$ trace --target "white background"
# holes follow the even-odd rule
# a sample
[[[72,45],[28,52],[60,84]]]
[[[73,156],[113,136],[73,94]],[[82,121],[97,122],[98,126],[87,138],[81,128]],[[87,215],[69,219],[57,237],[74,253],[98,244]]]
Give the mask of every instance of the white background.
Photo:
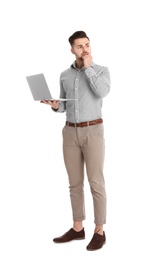
[[[154,1],[98,0],[94,1],[84,0],[75,1],[21,0],[1,0],[0,7],[0,123],[0,260],[10,259],[23,260],[66,258],[71,259],[117,259],[123,260],[136,259],[156,259],[155,246],[156,220],[155,205],[156,192],[155,187],[155,179],[156,169],[155,162],[156,138],[155,113],[156,109],[155,98],[156,79],[155,75],[156,53],[155,25],[156,21]],[[65,120],[65,114],[56,114],[51,111],[50,107],[33,101],[25,76],[42,72],[44,73],[51,91],[54,95],[59,96],[59,76],[62,71],[70,66],[74,59],[67,39],[75,30],[85,30],[90,38],[94,62],[108,67],[111,75],[111,90],[108,96],[104,98],[103,113],[106,143],[105,174],[108,201],[106,233],[107,237],[107,243],[102,250],[94,252],[86,252],[86,247],[92,237],[94,228],[93,217],[92,201],[87,181],[85,186],[86,200],[86,213],[87,217],[84,223],[86,234],[86,240],[60,245],[52,243],[53,238],[66,232],[72,225],[72,220],[67,177],[62,156],[62,130]]]

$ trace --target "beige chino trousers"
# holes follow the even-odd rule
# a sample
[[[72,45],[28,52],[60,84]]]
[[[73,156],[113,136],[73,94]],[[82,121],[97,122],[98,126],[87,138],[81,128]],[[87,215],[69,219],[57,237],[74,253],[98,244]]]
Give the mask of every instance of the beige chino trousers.
[[[104,140],[104,128],[103,123],[97,125],[82,127],[72,127],[65,125],[62,131],[63,139],[63,152],[64,160],[69,180],[69,186],[71,202],[73,217],[73,221],[83,221],[86,217],[85,213],[84,192],[84,168],[86,165],[86,171],[90,187],[91,193],[93,198],[94,218],[94,223],[97,225],[102,225],[106,223],[106,197],[105,184],[103,172],[104,160],[105,147]]]

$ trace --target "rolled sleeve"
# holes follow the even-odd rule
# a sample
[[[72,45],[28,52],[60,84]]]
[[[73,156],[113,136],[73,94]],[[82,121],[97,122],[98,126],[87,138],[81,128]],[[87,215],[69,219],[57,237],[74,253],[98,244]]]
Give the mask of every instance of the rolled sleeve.
[[[102,67],[99,69],[97,69],[93,67],[90,67],[85,70],[85,72],[87,77],[89,81],[90,86],[92,90],[96,95],[97,97],[102,98],[106,96],[109,92],[110,90],[110,75],[109,71],[107,67]]]

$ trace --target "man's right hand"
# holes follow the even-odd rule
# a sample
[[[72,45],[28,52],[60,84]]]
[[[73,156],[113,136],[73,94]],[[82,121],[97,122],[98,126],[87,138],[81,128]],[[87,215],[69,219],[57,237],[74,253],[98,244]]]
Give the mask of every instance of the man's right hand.
[[[40,103],[43,103],[51,106],[52,108],[57,109],[59,108],[59,100],[53,100],[55,101],[49,100],[41,100]]]

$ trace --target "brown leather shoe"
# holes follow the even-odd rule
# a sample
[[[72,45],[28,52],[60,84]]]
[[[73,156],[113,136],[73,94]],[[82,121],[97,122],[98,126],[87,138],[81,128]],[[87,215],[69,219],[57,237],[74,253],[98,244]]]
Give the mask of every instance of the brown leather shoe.
[[[84,227],[82,230],[78,232],[76,231],[72,228],[63,235],[59,237],[54,238],[53,241],[56,243],[61,243],[68,242],[74,240],[80,240],[85,238],[85,234]]]
[[[106,239],[105,232],[103,232],[103,235],[97,234],[99,233],[94,233],[94,234],[91,240],[86,249],[92,251],[92,250],[96,250],[102,248],[102,246],[106,243]]]

